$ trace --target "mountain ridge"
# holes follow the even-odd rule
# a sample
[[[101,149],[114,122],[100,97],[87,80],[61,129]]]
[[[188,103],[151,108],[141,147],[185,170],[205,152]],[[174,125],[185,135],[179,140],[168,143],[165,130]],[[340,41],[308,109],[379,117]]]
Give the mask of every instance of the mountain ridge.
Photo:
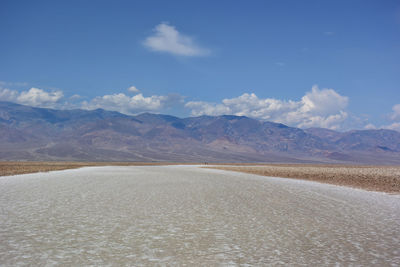
[[[226,115],[179,118],[171,115],[144,113],[137,115],[129,115],[103,109],[89,110],[61,110],[26,106],[8,102],[0,102],[0,160],[49,160],[104,161],[166,161],[189,162],[229,162],[324,163],[373,164],[400,164],[400,133],[392,130],[354,130],[346,132],[339,132],[322,128],[301,129],[278,123],[258,120],[244,116]]]

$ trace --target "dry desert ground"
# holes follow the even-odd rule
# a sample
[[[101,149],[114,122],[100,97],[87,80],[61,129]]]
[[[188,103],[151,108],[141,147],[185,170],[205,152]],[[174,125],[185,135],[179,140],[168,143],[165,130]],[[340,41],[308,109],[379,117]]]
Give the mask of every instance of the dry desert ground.
[[[232,171],[236,171],[266,176],[291,178],[307,180],[338,185],[354,187],[367,190],[391,193],[400,193],[400,166],[375,166],[341,165],[281,164],[239,164],[220,164],[206,165],[205,167]],[[183,165],[189,165],[192,163],[152,162],[0,162],[0,176],[12,175],[70,169],[93,166],[148,166]],[[202,164],[194,163],[196,165],[204,165]]]
[[[0,177],[0,265],[9,266],[399,266],[400,195],[382,193],[295,179],[278,178],[185,165],[181,166],[127,166],[89,167],[67,170]]]

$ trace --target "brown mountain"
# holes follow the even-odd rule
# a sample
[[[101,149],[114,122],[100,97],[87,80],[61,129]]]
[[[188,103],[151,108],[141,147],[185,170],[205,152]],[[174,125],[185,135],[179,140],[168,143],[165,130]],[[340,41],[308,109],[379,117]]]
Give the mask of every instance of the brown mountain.
[[[207,116],[184,118],[179,118],[172,116],[146,113],[135,116],[130,116],[115,112],[99,109],[90,111],[84,110],[59,110],[30,107],[7,102],[0,102],[0,160],[63,160],[96,161],[143,161],[218,162],[316,162],[343,163],[386,164],[400,164],[400,132],[388,130],[371,130],[340,132],[317,128],[304,130],[277,123],[260,121],[246,117],[226,115],[222,116]]]

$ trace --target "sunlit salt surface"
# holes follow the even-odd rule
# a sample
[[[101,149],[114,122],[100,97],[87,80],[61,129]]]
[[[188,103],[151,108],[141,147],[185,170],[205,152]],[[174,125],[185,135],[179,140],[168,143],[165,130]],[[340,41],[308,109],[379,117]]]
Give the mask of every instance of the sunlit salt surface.
[[[391,195],[297,180],[264,177],[246,174],[198,168],[194,166],[147,167],[96,167],[73,170],[6,177],[0,177],[0,265],[9,266],[82,265],[105,266],[234,266],[293,265],[400,266],[400,196]]]

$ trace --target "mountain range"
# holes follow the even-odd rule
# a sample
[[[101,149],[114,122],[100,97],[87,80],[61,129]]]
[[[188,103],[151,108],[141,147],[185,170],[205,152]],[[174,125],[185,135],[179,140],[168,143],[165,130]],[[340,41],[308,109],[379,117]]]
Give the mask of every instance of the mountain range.
[[[280,163],[336,163],[359,164],[379,164],[396,165],[400,164],[400,132],[385,129],[375,130],[356,130],[341,132],[320,128],[301,129],[274,122],[262,121],[242,116],[225,115],[221,116],[207,116],[180,118],[168,115],[145,113],[132,116],[102,109],[90,110],[59,110],[26,106],[8,102],[0,102],[0,160],[67,161],[147,161],[200,162],[257,162]]]

